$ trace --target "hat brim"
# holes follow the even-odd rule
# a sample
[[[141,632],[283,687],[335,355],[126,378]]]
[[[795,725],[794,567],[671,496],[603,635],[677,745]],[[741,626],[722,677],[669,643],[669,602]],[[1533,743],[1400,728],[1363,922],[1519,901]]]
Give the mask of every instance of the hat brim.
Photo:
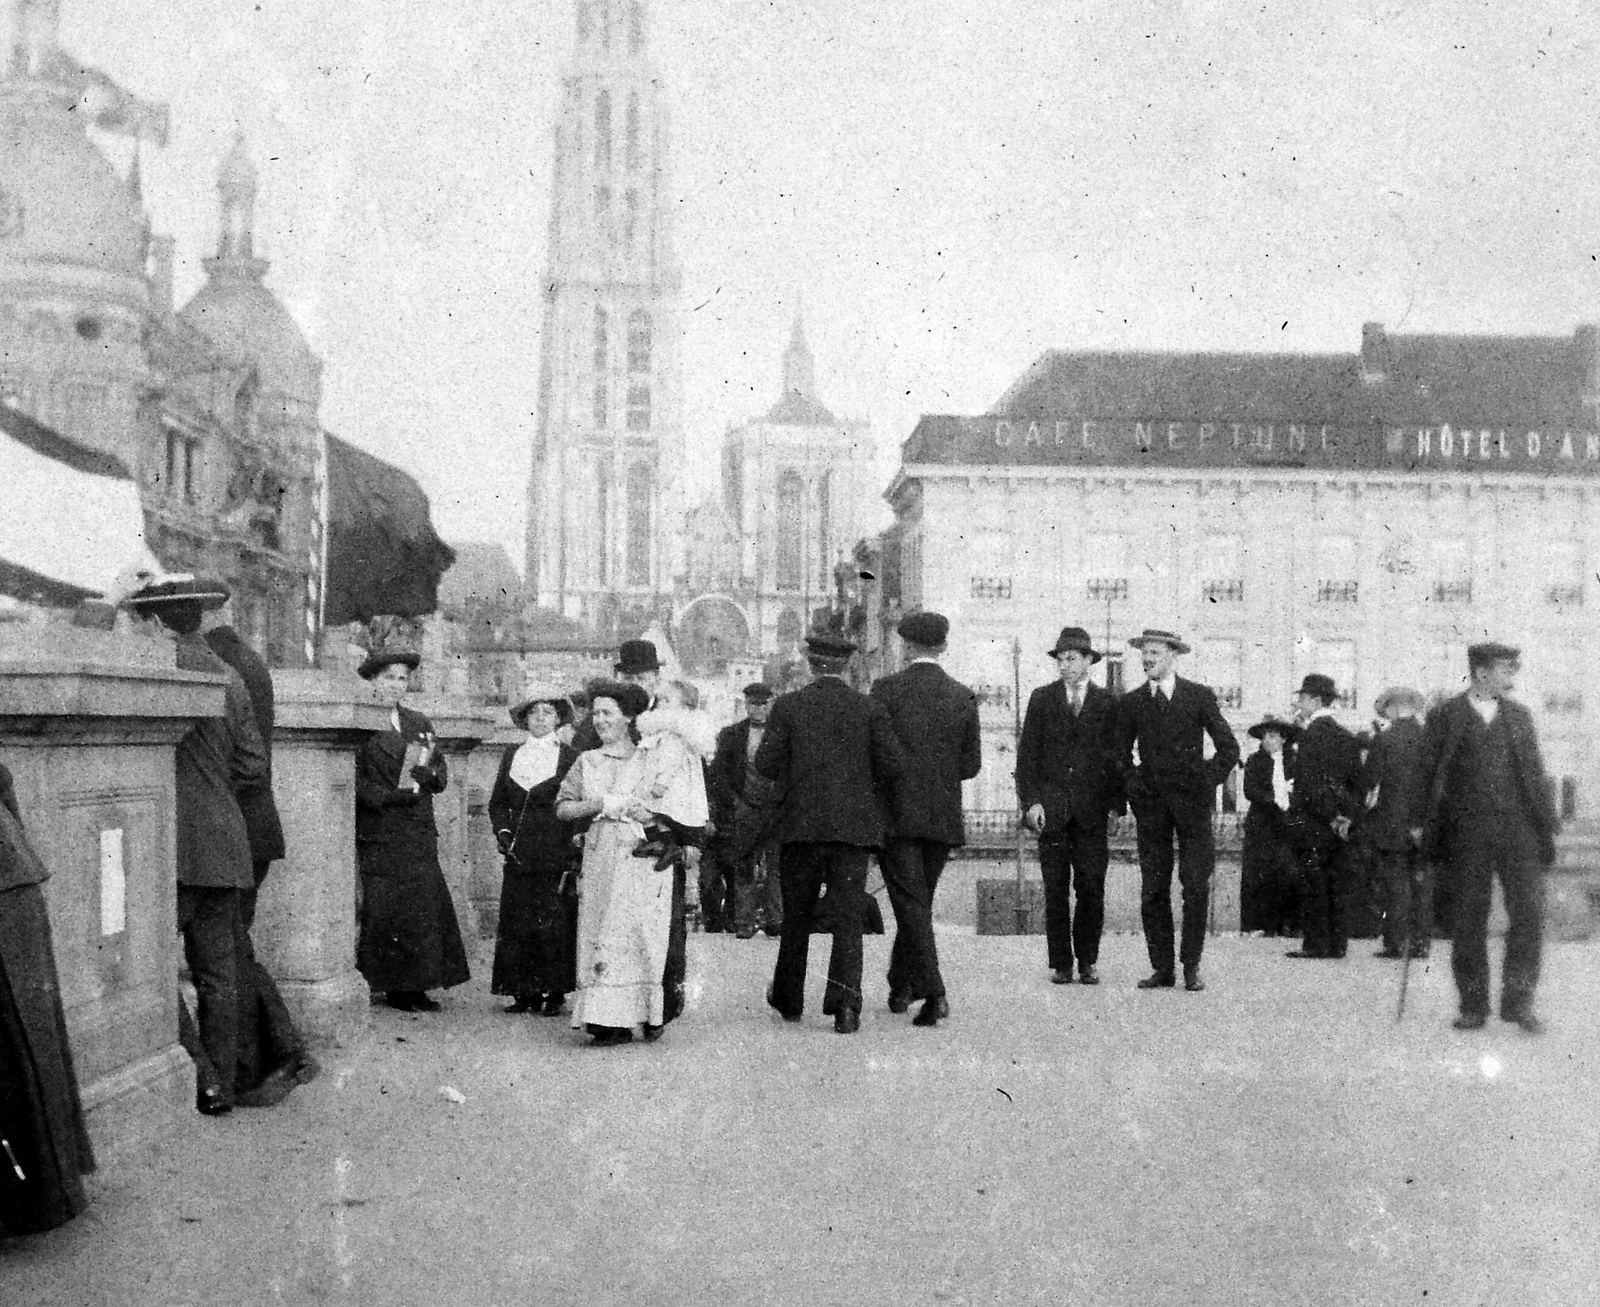
[[[1097,651],[1090,647],[1075,645],[1059,645],[1048,651],[1048,656],[1056,658],[1061,654],[1067,652],[1074,652],[1082,654],[1090,659],[1091,663],[1101,662],[1104,656],[1101,651]]]
[[[1285,740],[1292,740],[1298,737],[1299,729],[1295,724],[1276,720],[1268,720],[1256,724],[1250,727],[1247,732],[1251,737],[1260,741],[1268,731],[1280,734]]]
[[[364,680],[371,680],[386,667],[394,665],[405,665],[409,671],[414,671],[420,666],[421,656],[413,651],[368,655],[358,669],[358,676]]]
[[[1185,642],[1165,637],[1148,637],[1142,636],[1132,638],[1128,642],[1130,646],[1142,651],[1147,644],[1161,644],[1171,649],[1175,654],[1182,655],[1190,653],[1192,648]]]
[[[513,706],[508,711],[510,719],[519,728],[526,729],[526,720],[533,706],[543,703],[551,704],[556,710],[559,724],[566,725],[572,721],[573,714],[572,705],[565,697],[541,695],[524,700]]]
[[[141,611],[192,604],[204,611],[213,611],[223,606],[230,597],[226,592],[206,591],[188,594],[140,596],[136,594],[124,600],[122,606]]]

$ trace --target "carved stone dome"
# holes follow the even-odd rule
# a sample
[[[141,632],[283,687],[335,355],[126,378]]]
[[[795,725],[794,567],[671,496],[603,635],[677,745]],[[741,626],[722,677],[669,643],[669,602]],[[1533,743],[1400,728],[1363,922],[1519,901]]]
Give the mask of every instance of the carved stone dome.
[[[321,364],[290,312],[256,276],[236,275],[224,268],[213,268],[211,277],[181,311],[182,319],[205,335],[229,360],[254,365],[264,390],[277,390],[291,398],[315,405],[319,401]]]

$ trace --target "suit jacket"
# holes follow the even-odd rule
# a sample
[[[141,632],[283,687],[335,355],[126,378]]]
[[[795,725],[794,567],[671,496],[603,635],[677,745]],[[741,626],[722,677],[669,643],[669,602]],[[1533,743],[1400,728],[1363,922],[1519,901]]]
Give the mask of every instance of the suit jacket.
[[[1117,765],[1118,712],[1116,700],[1108,690],[1087,682],[1078,715],[1072,715],[1066,686],[1059,680],[1033,690],[1026,710],[1017,756],[1016,783],[1019,805],[1024,814],[1036,802],[1045,808],[1044,835],[1061,834],[1073,820],[1086,829],[1104,829],[1108,811],[1122,802],[1122,781]]]
[[[1158,703],[1153,684],[1148,682],[1124,694],[1119,702],[1118,769],[1126,779],[1127,795],[1137,817],[1139,806],[1153,797],[1163,798],[1178,820],[1195,820],[1211,813],[1216,789],[1239,762],[1240,750],[1230,727],[1222,715],[1212,689],[1178,676],[1170,703]],[[1215,749],[1210,761],[1203,757],[1203,738],[1209,736]],[[1136,743],[1140,754],[1139,766],[1134,768],[1131,754]]]
[[[748,755],[751,721],[746,717],[723,728],[718,733],[714,754],[706,773],[707,795],[713,821],[719,829],[729,829],[734,819],[738,800],[744,797],[750,761]]]
[[[1364,838],[1372,848],[1387,852],[1403,851],[1408,847],[1411,818],[1420,803],[1423,726],[1412,719],[1402,717],[1377,734],[1369,748],[1361,779],[1362,792],[1379,791],[1376,805],[1367,812],[1362,821]]]
[[[247,689],[238,674],[212,652],[202,636],[197,632],[175,638],[175,663],[180,669],[226,676],[224,717],[200,719],[177,745],[175,760],[177,883],[183,886],[214,888],[255,888],[248,831],[236,795],[258,790],[268,783],[267,761]]]
[[[899,672],[878,680],[871,688],[870,697],[884,707],[905,757],[905,770],[890,785],[892,836],[937,841],[953,847],[964,844],[961,782],[977,775],[981,767],[981,739],[976,697],[969,688],[952,678],[934,662],[916,662]]]
[[[435,735],[433,725],[426,716],[403,706],[399,707],[400,731],[384,730],[365,739],[356,754],[356,831],[358,844],[381,845],[415,844],[421,856],[436,859],[437,834],[432,807],[432,795],[446,789],[449,771],[444,754],[436,750],[417,791],[399,789],[407,745]]]
[[[1466,731],[1480,719],[1464,693],[1445,701],[1430,714],[1424,727],[1419,774],[1411,825],[1424,828],[1424,855],[1435,860],[1450,850],[1452,835],[1459,836],[1463,827],[1482,814],[1468,813],[1450,799],[1456,790],[1455,771],[1459,761],[1459,747]],[[1554,837],[1559,828],[1551,783],[1544,767],[1532,716],[1524,705],[1503,697],[1498,705],[1509,731],[1513,764],[1516,774],[1515,815],[1524,820],[1537,840],[1539,856],[1547,865],[1555,861]]]
[[[775,836],[778,844],[834,842],[870,848],[882,847],[886,829],[884,796],[889,786],[905,769],[904,756],[884,708],[834,676],[821,676],[801,689],[777,698],[753,765],[756,773],[775,786],[779,812]]]
[[[247,690],[266,759],[266,784],[241,792],[237,796],[247,829],[253,862],[259,866],[285,857],[285,839],[271,784],[272,743],[275,725],[274,688],[267,665],[231,626],[219,626],[205,633],[205,641],[214,653],[237,672]]]
[[[1327,851],[1338,847],[1342,842],[1331,826],[1340,815],[1355,820],[1363,810],[1362,766],[1359,741],[1332,717],[1317,717],[1300,733],[1296,745],[1295,785],[1289,813],[1290,839],[1298,847]]]

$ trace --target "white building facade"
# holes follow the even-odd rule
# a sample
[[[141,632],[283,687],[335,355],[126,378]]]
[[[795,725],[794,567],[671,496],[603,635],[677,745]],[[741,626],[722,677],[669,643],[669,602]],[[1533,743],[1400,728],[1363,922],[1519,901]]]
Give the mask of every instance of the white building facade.
[[[1600,801],[1600,761],[1591,743],[1600,713],[1600,694],[1585,684],[1583,653],[1594,643],[1600,567],[1600,422],[1595,419],[1600,353],[1590,326],[1565,339],[1393,337],[1369,326],[1361,356],[1046,355],[985,418],[925,417],[904,445],[902,466],[888,493],[897,521],[884,540],[889,601],[947,613],[953,624],[949,670],[978,689],[985,708],[986,769],[967,795],[971,809],[1012,808],[1013,644],[1020,650],[1021,699],[1055,674],[1046,652],[1061,625],[1083,625],[1110,654],[1095,676],[1129,688],[1143,679],[1126,640],[1148,625],[1179,631],[1195,646],[1179,672],[1213,686],[1239,736],[1266,712],[1282,712],[1306,672],[1333,676],[1347,725],[1367,724],[1376,692],[1398,683],[1445,695],[1465,686],[1467,645],[1491,637],[1523,648],[1518,696],[1533,709],[1566,820],[1586,825]]]

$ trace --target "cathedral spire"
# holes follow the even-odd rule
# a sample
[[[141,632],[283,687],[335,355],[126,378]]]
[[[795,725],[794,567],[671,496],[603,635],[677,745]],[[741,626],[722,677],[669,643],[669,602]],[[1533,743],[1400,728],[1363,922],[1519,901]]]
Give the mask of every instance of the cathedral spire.
[[[801,310],[797,309],[792,328],[791,339],[784,355],[783,366],[783,396],[795,395],[808,400],[815,400],[814,360],[804,335]]]

